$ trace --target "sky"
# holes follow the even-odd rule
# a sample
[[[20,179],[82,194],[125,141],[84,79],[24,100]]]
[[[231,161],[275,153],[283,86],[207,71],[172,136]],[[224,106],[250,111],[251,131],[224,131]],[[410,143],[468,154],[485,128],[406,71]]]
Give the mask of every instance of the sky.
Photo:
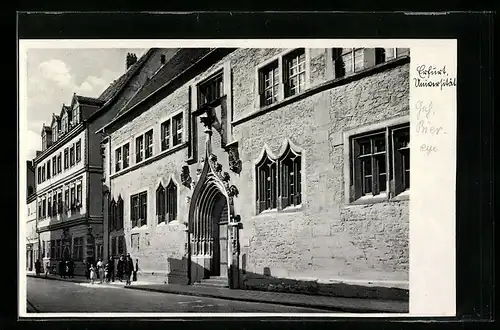
[[[27,143],[23,146],[29,160],[36,156],[36,150],[41,150],[41,130],[43,124],[50,125],[53,113],[59,114],[63,104],[70,104],[73,93],[89,97],[98,97],[111,83],[125,72],[126,54],[130,52],[135,53],[139,59],[148,49],[106,49],[29,49],[27,55],[27,116],[28,122]]]

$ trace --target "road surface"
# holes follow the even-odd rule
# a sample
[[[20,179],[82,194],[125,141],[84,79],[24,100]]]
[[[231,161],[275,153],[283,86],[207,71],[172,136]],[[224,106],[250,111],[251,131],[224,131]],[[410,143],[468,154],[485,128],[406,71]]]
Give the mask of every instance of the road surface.
[[[163,313],[185,313],[189,312],[198,313],[234,313],[238,312],[267,313],[325,313],[325,310],[252,302],[238,301],[204,297],[176,295],[178,294],[161,293],[127,289],[122,286],[99,284],[78,283],[27,277],[27,305],[28,313],[33,312],[42,313],[46,312],[57,313],[100,312],[106,313],[123,312],[134,313],[145,312],[150,313],[154,312]]]

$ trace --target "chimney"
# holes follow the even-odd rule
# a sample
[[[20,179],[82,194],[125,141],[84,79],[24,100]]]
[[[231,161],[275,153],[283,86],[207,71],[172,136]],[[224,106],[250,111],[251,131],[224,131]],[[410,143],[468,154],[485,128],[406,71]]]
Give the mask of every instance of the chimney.
[[[127,53],[126,62],[126,69],[128,70],[131,66],[137,62],[137,58],[136,54],[132,53]]]

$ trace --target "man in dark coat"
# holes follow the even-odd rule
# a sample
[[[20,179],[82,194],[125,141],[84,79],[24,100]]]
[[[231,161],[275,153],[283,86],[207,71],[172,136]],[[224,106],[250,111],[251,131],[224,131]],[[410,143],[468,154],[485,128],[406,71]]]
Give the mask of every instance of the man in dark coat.
[[[108,270],[108,282],[110,281],[114,282],[115,277],[114,270],[114,261],[112,257],[110,257],[107,264]]]
[[[35,261],[35,266],[36,276],[39,276],[41,272],[41,263],[39,259],[37,259],[36,263]]]
[[[131,283],[131,276],[134,269],[133,261],[132,260],[130,256],[130,254],[127,254],[124,264],[124,274],[126,278],[126,285],[130,285]]]
[[[74,262],[71,258],[71,261],[70,259],[68,263],[69,269],[69,271],[68,276],[72,278],[74,278],[74,270],[75,264],[74,266]]]
[[[62,259],[59,263],[59,274],[61,278],[66,278],[66,262],[63,260]]]
[[[124,264],[125,260],[124,261],[123,255],[121,255],[117,263],[117,276],[120,282],[122,281],[124,268]]]

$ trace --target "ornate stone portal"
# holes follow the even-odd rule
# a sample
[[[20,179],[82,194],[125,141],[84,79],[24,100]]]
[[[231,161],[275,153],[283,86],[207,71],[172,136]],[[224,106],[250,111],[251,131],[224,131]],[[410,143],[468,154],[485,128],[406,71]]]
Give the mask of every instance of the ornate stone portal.
[[[239,250],[238,237],[239,217],[235,216],[233,199],[238,196],[238,188],[231,183],[231,177],[218,160],[217,156],[212,151],[211,139],[213,125],[219,126],[221,121],[216,115],[212,108],[206,108],[199,121],[204,124],[206,136],[205,149],[205,155],[200,161],[201,168],[197,169],[197,180],[187,180],[187,175],[183,175],[182,181],[190,182],[193,188],[192,195],[187,198],[189,205],[189,221],[186,228],[187,242],[186,250],[189,266],[188,270],[189,282],[193,283],[211,276],[227,276],[229,287],[238,287],[238,268]],[[183,169],[183,173],[189,172]]]

